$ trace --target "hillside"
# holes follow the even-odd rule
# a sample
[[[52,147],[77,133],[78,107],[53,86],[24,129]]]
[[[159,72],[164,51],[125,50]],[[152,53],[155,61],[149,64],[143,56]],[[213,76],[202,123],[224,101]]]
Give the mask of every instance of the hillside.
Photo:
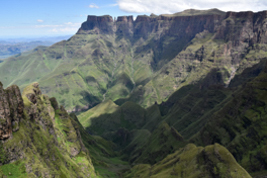
[[[1,118],[0,137],[1,142],[0,149],[0,173],[1,177],[76,177],[96,177],[95,171],[90,157],[89,152],[82,141],[80,132],[77,126],[77,122],[70,117],[63,107],[58,107],[56,100],[40,93],[38,82],[26,87],[21,95],[18,87],[14,85],[4,90],[0,82],[0,120]]]

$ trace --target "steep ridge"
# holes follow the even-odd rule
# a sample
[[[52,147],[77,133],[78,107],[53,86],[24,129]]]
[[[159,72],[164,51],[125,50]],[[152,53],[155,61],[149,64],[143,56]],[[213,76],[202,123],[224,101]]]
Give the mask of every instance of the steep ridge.
[[[120,105],[127,101],[137,102],[144,107],[149,107],[156,101],[160,103],[165,100],[174,92],[185,85],[192,84],[206,77],[209,72],[215,68],[222,74],[222,81],[227,86],[235,75],[241,73],[244,69],[257,63],[266,56],[266,11],[254,13],[250,12],[219,12],[214,10],[206,11],[192,11],[184,12],[180,15],[140,16],[134,21],[132,16],[119,17],[115,20],[110,16],[89,16],[75,35],[68,40],[57,43],[46,49],[36,49],[30,54],[10,58],[4,62],[0,63],[0,76],[5,87],[15,83],[23,88],[32,82],[38,81],[43,92],[58,99],[59,103],[65,106],[69,112],[85,110],[94,106],[104,100],[109,99]]]
[[[1,177],[96,177],[89,153],[82,140],[80,132],[76,125],[78,121],[73,120],[68,114],[63,107],[59,107],[55,98],[51,98],[41,93],[38,83],[34,83],[25,88],[21,96],[20,92],[18,87],[14,85],[4,90],[0,82],[0,104],[1,122],[0,126],[1,130],[0,157],[0,173]]]

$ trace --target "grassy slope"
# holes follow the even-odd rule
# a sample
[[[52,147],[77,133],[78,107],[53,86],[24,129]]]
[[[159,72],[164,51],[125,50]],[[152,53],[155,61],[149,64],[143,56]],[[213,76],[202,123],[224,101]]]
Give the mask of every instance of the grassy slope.
[[[242,85],[233,95],[229,101],[225,105],[225,106],[212,115],[207,124],[193,140],[197,143],[202,144],[207,144],[217,142],[227,147],[231,153],[235,156],[242,166],[250,172],[257,172],[265,169],[266,165],[266,158],[264,152],[266,149],[266,98],[267,95],[266,90],[266,63],[265,68],[259,76],[247,83]],[[265,175],[266,173],[263,170],[262,174]],[[262,173],[254,173],[258,175]]]
[[[131,155],[131,161],[133,161],[136,163],[148,163],[153,164],[161,160],[167,155],[184,146],[186,143],[183,139],[183,138],[174,128],[169,126],[166,122],[162,122],[151,134],[150,137],[148,137],[142,146],[138,151],[139,151],[139,155],[136,153],[135,157]],[[131,146],[130,144],[128,147]]]
[[[174,153],[167,156],[161,161],[153,165],[144,164],[140,164],[133,167],[130,172],[125,174],[127,178],[144,177],[159,178],[164,177],[168,178],[175,177],[190,177],[194,178],[199,177],[231,177],[235,178],[242,177],[251,177],[236,161],[229,151],[222,146],[218,144],[208,146],[204,147],[197,147],[193,144],[189,144],[186,146],[178,150]]]
[[[120,177],[122,173],[121,172],[130,168],[129,163],[125,161],[122,161],[120,157],[119,156],[118,152],[115,151],[117,146],[112,142],[106,140],[99,136],[93,135],[88,134],[78,120],[78,119],[75,114],[74,114],[69,115],[75,120],[80,131],[83,142],[90,152],[90,157],[94,166],[96,174],[100,177],[102,178],[109,177]]]

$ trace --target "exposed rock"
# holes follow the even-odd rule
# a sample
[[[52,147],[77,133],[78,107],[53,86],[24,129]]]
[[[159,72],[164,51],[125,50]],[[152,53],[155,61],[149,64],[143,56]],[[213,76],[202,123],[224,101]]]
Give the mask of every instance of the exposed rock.
[[[89,15],[86,22],[84,22],[78,32],[79,33],[83,33],[85,31],[92,30],[96,30],[98,32],[106,34],[110,34],[113,33],[113,29],[112,28],[113,24],[113,20],[111,16],[107,15],[103,16],[93,16]]]
[[[18,131],[19,127],[19,123],[22,118],[23,114],[23,110],[24,106],[20,91],[18,87],[14,85],[4,90],[3,87],[2,83],[0,81],[0,140],[7,139],[12,136],[12,132]]]
[[[140,21],[144,22],[142,21],[148,22],[152,21],[149,19],[152,19],[148,16],[144,15],[140,15],[138,16],[137,17],[135,22],[142,22]]]
[[[117,22],[133,22],[133,16],[119,16],[117,20]]]
[[[55,97],[53,97],[49,99],[53,108],[56,110],[59,109],[58,103]]]

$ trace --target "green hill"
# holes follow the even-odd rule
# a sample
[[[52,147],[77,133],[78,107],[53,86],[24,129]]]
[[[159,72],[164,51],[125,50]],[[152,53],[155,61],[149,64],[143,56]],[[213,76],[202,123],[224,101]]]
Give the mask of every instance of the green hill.
[[[184,177],[192,178],[209,177],[230,177],[234,178],[245,177],[251,177],[242,167],[238,165],[234,158],[227,149],[222,146],[218,144],[208,146],[204,147],[197,147],[193,144],[188,144],[183,148],[178,150],[174,153],[169,155],[161,161],[156,164],[152,165],[144,164],[140,164],[133,167],[130,172],[126,173],[126,177],[129,178],[145,177],[158,178],[164,177],[168,178],[175,177],[179,178]]]

